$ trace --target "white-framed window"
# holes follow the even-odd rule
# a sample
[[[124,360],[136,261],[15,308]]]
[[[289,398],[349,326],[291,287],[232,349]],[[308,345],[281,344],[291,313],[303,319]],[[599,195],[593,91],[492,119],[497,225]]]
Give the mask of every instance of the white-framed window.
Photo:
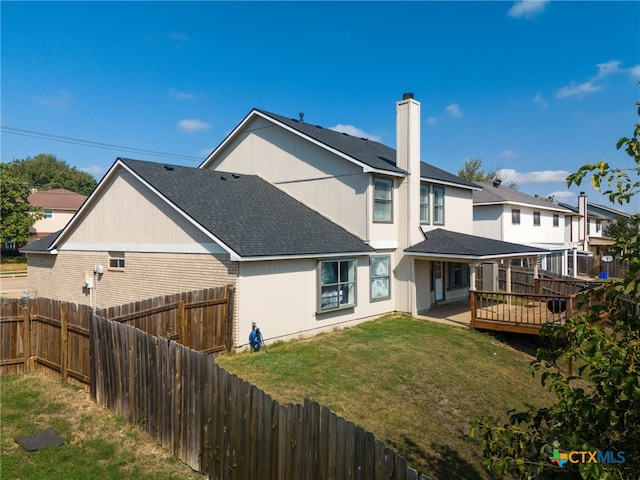
[[[515,225],[520,225],[520,210],[518,209],[512,209],[512,224]]]
[[[373,213],[373,222],[385,222],[389,223],[393,222],[393,180],[379,177],[373,177],[373,188],[374,192],[373,196],[374,200]]]
[[[372,301],[382,300],[390,298],[390,287],[391,283],[390,270],[390,256],[374,256],[370,257],[370,297]]]
[[[109,252],[109,269],[118,269],[123,270],[125,267],[125,256],[124,252]]]
[[[444,212],[445,207],[444,202],[445,198],[445,191],[444,187],[434,186],[433,189],[433,225],[444,225],[445,221]]]
[[[536,226],[540,226],[540,212],[534,211],[533,214],[533,225]]]
[[[319,311],[322,312],[352,307],[356,305],[356,259],[319,260],[318,273],[318,299]]]
[[[559,227],[559,214],[553,214],[553,227]]]
[[[596,232],[600,232],[601,230],[602,224],[601,220],[596,220]]]
[[[53,218],[53,210],[51,209],[44,209],[43,212],[44,218],[49,219]]]
[[[423,224],[430,224],[430,185],[420,184],[420,222]]]

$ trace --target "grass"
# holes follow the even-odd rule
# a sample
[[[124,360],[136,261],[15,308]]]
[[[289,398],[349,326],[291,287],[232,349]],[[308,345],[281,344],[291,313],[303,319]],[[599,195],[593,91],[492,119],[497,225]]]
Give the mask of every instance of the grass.
[[[326,406],[337,414],[363,427],[407,459],[412,467],[436,479],[477,479],[488,478],[482,467],[482,444],[469,437],[469,423],[484,412],[504,418],[508,409],[548,406],[555,397],[540,386],[539,378],[533,378],[529,366],[532,356],[487,334],[401,316],[393,316],[306,340],[268,345],[268,352],[242,353],[222,357],[216,360],[221,366],[263,389],[281,403],[301,403],[306,396]]]
[[[171,456],[169,452],[150,439],[143,433],[130,426],[123,417],[116,415],[92,402],[86,392],[70,386],[64,386],[56,379],[36,374],[0,377],[1,423],[1,449],[0,470],[2,479],[40,480],[45,478],[74,480],[87,479],[140,479],[144,480],[199,479],[204,478]],[[53,428],[65,441],[65,445],[31,452],[22,449],[13,439],[18,436],[32,435],[49,427]]]
[[[3,254],[0,264],[0,274],[9,274],[27,272],[27,260],[25,256],[4,256]]]

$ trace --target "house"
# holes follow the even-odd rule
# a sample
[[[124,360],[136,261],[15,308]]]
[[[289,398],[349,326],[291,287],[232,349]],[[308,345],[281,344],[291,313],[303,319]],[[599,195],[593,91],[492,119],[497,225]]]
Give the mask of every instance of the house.
[[[86,199],[86,196],[68,190],[63,188],[57,188],[44,191],[38,191],[34,189],[27,199],[32,206],[39,207],[44,215],[44,218],[37,220],[30,228],[31,241],[44,237],[54,232],[61,230],[70,220]]]
[[[416,314],[439,302],[467,298],[476,281],[474,265],[514,258],[538,258],[546,249],[474,236],[472,196],[480,187],[420,160],[420,104],[408,93],[396,104],[397,150],[365,138],[359,138],[261,110],[253,109],[197,169],[119,158],[65,229],[23,249],[28,257],[30,288],[44,296],[104,307],[171,293],[234,284],[234,345],[246,346],[252,322],[259,324],[266,340],[290,338],[353,324],[396,311]]]
[[[491,182],[481,182],[482,190],[473,191],[473,219],[474,235],[544,248],[550,251],[539,258],[541,269],[564,275],[568,275],[568,254],[576,254],[577,242],[568,241],[565,237],[565,219],[572,215],[572,211],[553,202],[553,200],[528,195],[515,189],[502,186],[498,179]]]
[[[589,202],[585,192],[579,192],[577,208],[565,203],[560,203],[561,206],[571,211],[567,224],[566,235],[566,240],[577,243],[582,254],[599,256],[606,255],[614,244],[614,240],[607,236],[605,232],[608,225],[612,220],[630,218],[629,214],[611,207],[596,204]]]

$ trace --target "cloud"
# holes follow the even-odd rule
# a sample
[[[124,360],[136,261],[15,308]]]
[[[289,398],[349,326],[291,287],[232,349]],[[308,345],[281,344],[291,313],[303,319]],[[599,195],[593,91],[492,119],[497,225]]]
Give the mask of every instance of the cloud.
[[[185,42],[189,41],[189,37],[185,34],[174,32],[173,32],[169,34],[169,38],[172,40],[176,41]]]
[[[573,82],[568,85],[561,88],[556,92],[556,98],[566,98],[576,96],[582,96],[586,94],[595,92],[601,89],[600,82],[608,76],[627,73],[633,77],[640,77],[640,64],[627,69],[621,68],[621,62],[616,60],[612,60],[608,62],[596,65],[597,73],[586,82],[579,83]]]
[[[97,178],[101,178],[104,175],[105,171],[102,167],[96,165],[92,165],[92,166],[78,168],[78,170],[89,174]]]
[[[514,18],[532,18],[543,12],[549,0],[524,0],[515,2],[513,6],[509,10],[507,14]]]
[[[179,91],[173,88],[169,90],[169,94],[174,98],[181,100],[191,100],[195,99],[195,95],[194,95],[190,93]]]
[[[540,106],[546,108],[548,105],[547,101],[545,100],[541,94],[541,93],[538,92],[534,97],[533,99],[534,103],[535,103]]]
[[[500,158],[513,159],[517,158],[518,156],[516,153],[510,150],[505,150],[498,155]]]
[[[198,119],[183,119],[178,122],[178,129],[182,131],[191,133],[209,129],[212,125],[208,122],[205,122]]]
[[[380,136],[370,134],[352,125],[337,124],[333,127],[330,127],[330,130],[334,130],[334,131],[342,133],[346,133],[350,135],[362,138],[366,138],[370,140],[378,142],[381,140]]]
[[[569,203],[573,203],[569,201],[573,200],[571,199],[577,198],[577,195],[569,190],[563,190],[559,191],[555,191],[548,194],[547,196],[552,196],[558,202]]]
[[[561,170],[551,170],[527,172],[528,173],[518,172],[513,169],[500,169],[495,173],[505,182],[510,183],[514,182],[520,185],[531,184],[542,184],[554,182],[566,182],[566,177],[571,174],[567,171]]]
[[[35,101],[49,108],[60,110],[69,108],[74,98],[73,94],[69,91],[65,90],[60,90],[50,96],[46,97],[34,97]]]
[[[438,121],[437,117],[431,116],[429,117],[427,117],[426,122],[431,125],[433,125],[437,123]]]
[[[447,106],[445,109],[453,118],[462,118],[463,115],[461,110],[458,105],[454,103]]]

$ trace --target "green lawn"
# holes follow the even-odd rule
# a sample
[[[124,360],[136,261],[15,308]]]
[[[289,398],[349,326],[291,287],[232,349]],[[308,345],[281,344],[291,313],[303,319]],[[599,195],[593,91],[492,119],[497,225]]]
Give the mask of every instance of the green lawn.
[[[0,467],[0,478],[5,479],[35,480],[50,479],[81,480],[108,479],[174,480],[203,479],[202,475],[196,473],[173,457],[168,451],[149,439],[146,434],[131,427],[123,417],[116,415],[92,402],[88,394],[76,388],[61,385],[59,380],[38,375],[0,377],[1,448]],[[31,452],[25,450],[13,441],[15,437],[33,435],[49,427],[53,428],[65,441],[65,445]]]
[[[469,422],[484,413],[505,417],[509,409],[549,405],[554,397],[540,386],[539,378],[532,378],[530,367],[531,356],[487,334],[401,316],[395,316],[318,336],[312,339],[267,345],[269,352],[243,353],[220,357],[217,361],[221,366],[263,389],[281,403],[302,403],[306,396],[329,407],[332,411],[372,432],[381,440],[407,458],[411,466],[435,479],[488,478],[482,469],[482,445],[469,437]],[[260,326],[268,336],[268,322]]]

